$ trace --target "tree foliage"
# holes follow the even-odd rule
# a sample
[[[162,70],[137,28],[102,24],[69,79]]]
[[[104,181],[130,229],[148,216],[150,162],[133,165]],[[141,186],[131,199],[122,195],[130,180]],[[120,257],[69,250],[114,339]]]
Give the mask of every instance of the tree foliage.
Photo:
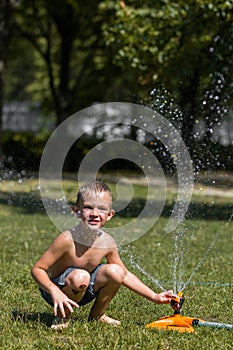
[[[172,1],[168,0],[156,1],[151,0],[139,1],[130,0],[118,2],[107,0],[101,3],[102,10],[111,13],[111,22],[103,25],[103,29],[107,45],[113,48],[115,53],[113,61],[124,69],[135,69],[138,73],[138,79],[142,85],[152,88],[158,85],[163,85],[170,91],[175,98],[183,113],[182,128],[184,138],[187,144],[193,139],[195,121],[203,108],[204,96],[214,100],[215,104],[217,99],[225,104],[230,99],[232,68],[232,57],[233,3],[229,1],[182,1]],[[206,136],[214,119],[210,120],[207,124]],[[219,110],[219,104],[214,108]]]

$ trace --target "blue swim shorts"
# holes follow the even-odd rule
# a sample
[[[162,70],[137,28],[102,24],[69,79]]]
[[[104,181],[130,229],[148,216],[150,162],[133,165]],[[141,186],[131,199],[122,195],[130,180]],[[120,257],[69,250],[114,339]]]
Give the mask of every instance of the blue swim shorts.
[[[83,297],[79,302],[78,305],[81,306],[85,305],[93,300],[97,297],[98,293],[94,292],[94,285],[96,276],[98,272],[103,265],[104,264],[100,264],[91,272],[90,277],[90,282],[88,287]],[[66,285],[65,283],[65,279],[68,275],[70,273],[75,270],[80,268],[74,267],[68,267],[63,273],[52,279],[50,280],[55,284],[61,289]],[[39,289],[43,298],[46,302],[52,306],[53,306],[53,302],[51,297],[50,294],[40,288]]]

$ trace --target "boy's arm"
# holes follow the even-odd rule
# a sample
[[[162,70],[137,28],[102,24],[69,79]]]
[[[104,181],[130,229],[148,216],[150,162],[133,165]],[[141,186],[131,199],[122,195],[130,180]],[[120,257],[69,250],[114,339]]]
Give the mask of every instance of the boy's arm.
[[[66,251],[68,251],[71,240],[67,238],[65,234],[60,234],[55,240],[49,248],[35,264],[32,268],[31,272],[32,276],[38,285],[44,290],[51,295],[52,299],[54,303],[54,311],[55,317],[57,314],[57,309],[59,309],[62,317],[66,317],[64,307],[67,307],[70,312],[74,311],[72,307],[79,307],[77,303],[70,299],[52,282],[47,273],[50,267],[64,255]]]
[[[156,293],[142,282],[142,281],[127,269],[123,263],[118,253],[117,249],[115,249],[111,251],[111,252],[107,257],[107,258],[108,263],[113,263],[117,264],[122,267],[125,273],[125,276],[123,281],[123,285],[133,291],[151,301],[155,302],[159,304],[167,304],[171,302],[171,298],[173,294],[173,291],[171,290],[164,292],[160,293]]]

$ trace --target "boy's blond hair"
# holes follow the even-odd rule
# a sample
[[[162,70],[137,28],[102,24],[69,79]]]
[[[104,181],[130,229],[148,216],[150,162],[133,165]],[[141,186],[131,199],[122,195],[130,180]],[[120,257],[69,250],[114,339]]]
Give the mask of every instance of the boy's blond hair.
[[[108,193],[112,200],[112,195],[111,191],[108,186],[104,183],[100,181],[95,181],[87,183],[86,183],[82,185],[78,192],[77,197],[76,203],[79,208],[82,200],[88,197],[92,197],[96,198],[102,193]]]

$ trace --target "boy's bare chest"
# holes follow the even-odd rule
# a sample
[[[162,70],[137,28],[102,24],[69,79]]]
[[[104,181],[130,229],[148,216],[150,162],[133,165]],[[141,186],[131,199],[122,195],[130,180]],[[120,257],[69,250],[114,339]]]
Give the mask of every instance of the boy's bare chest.
[[[92,271],[95,267],[99,264],[106,254],[106,249],[101,249],[92,247],[88,247],[80,244],[74,244],[74,248],[69,257],[72,263],[72,265]]]

